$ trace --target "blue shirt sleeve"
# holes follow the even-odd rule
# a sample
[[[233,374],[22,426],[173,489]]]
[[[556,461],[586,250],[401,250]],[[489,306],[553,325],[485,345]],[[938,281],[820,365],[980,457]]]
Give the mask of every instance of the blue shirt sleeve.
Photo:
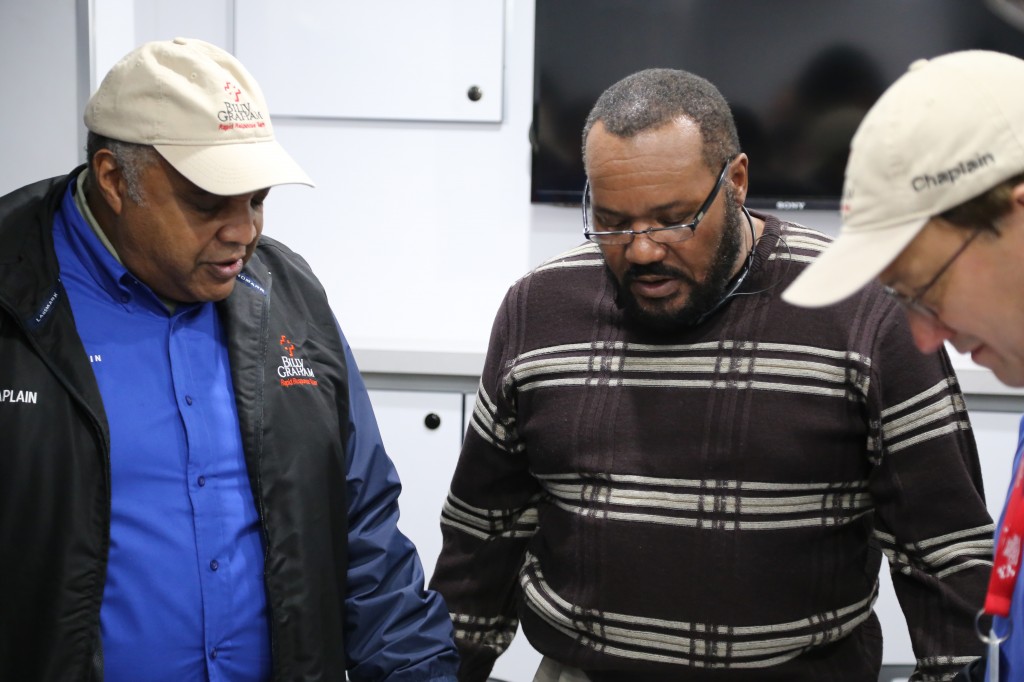
[[[342,333],[348,371],[350,406],[347,450],[348,548],[349,560],[346,603],[346,640],[350,679],[357,682],[373,680],[404,681],[455,681],[458,661],[448,609],[440,595],[424,589],[424,573],[414,545],[396,528],[399,515],[398,498],[401,487],[396,469],[386,454],[365,386],[347,341]]]

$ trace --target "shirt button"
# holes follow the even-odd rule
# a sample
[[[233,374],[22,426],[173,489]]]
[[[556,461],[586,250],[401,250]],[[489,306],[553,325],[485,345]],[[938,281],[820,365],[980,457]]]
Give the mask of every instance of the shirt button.
[[[218,651],[215,648],[210,651],[210,658],[212,659],[216,659],[218,655]]]
[[[200,487],[201,487],[205,486],[206,482],[205,476],[202,476],[202,475],[198,477],[197,482]]]
[[[216,571],[218,570],[219,566],[219,562],[215,559],[210,561],[210,566],[211,570]]]
[[[191,396],[187,395],[186,394],[185,399],[186,403],[191,406],[193,403],[193,399]]]
[[[121,302],[124,303],[128,303],[130,300],[130,296],[127,294],[122,294],[120,298]]]

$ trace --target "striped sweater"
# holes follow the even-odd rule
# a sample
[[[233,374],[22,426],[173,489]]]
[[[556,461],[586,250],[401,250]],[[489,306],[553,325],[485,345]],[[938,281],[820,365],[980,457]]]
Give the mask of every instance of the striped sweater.
[[[972,627],[991,565],[992,524],[984,503],[978,459],[965,405],[947,355],[919,355],[902,312],[875,285],[839,305],[815,311],[790,307],[778,296],[829,239],[816,231],[761,215],[767,224],[740,294],[698,328],[659,336],[625,324],[599,250],[588,243],[546,262],[511,287],[497,315],[473,415],[441,521],[445,542],[431,584],[448,602],[463,660],[460,681],[485,680],[495,658],[508,646],[519,624],[537,651],[586,672],[594,680],[827,680],[863,682],[878,679],[882,631],[872,611],[882,553],[887,557],[918,660],[914,680],[945,680],[982,651]]]

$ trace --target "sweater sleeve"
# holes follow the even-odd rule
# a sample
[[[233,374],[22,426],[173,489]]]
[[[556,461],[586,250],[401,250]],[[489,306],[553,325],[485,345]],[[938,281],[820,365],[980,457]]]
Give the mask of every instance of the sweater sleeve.
[[[346,644],[349,661],[348,679],[355,681],[386,680],[390,682],[415,681],[454,681],[458,663],[447,610],[440,595],[423,589],[424,574],[415,547],[397,528],[400,485],[396,469],[386,454],[365,387],[347,342],[342,337],[345,348],[350,392],[349,437],[347,446],[348,546],[349,560],[346,603]]]
[[[894,305],[882,320],[876,339],[868,400],[869,420],[872,436],[869,446],[874,465],[869,485],[876,504],[875,539],[889,561],[894,588],[907,622],[915,654],[917,671],[911,679],[952,680],[958,670],[983,653],[984,648],[974,632],[974,618],[983,601],[991,564],[993,524],[986,508],[977,450],[963,397],[946,351],[924,356],[916,350],[903,311]]]
[[[517,578],[528,544],[536,530],[539,487],[528,468],[528,453],[517,435],[515,389],[504,370],[512,355],[514,289],[506,299],[495,322],[472,417],[442,516],[443,547],[430,585],[444,596],[452,615],[461,659],[459,678],[462,682],[486,681],[497,656],[506,650],[517,630]]]

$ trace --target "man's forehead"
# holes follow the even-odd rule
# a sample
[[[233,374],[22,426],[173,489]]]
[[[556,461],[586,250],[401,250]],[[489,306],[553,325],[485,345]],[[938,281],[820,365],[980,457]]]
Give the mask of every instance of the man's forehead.
[[[591,164],[588,176],[592,198],[601,202],[613,202],[623,197],[645,196],[645,202],[652,205],[669,204],[702,199],[715,180],[715,172],[708,168],[700,157],[692,158],[668,154],[609,157]]]
[[[157,151],[158,166],[168,180],[175,188],[194,193],[207,193],[183,175],[161,155]]]
[[[597,154],[589,161],[587,171],[592,188],[600,189],[631,187],[635,189],[655,190],[666,183],[676,185],[703,184],[707,178],[714,179],[715,172],[707,167],[700,153],[665,145],[656,145],[648,149],[630,147],[618,149],[609,149]]]
[[[703,141],[699,128],[693,122],[686,119],[677,119],[655,127],[646,129],[631,135],[624,136],[608,131],[600,120],[591,130],[587,139],[587,153],[588,161],[592,161],[595,155],[614,158],[626,155],[636,155],[651,156],[667,155],[678,156],[682,154],[701,156]]]

